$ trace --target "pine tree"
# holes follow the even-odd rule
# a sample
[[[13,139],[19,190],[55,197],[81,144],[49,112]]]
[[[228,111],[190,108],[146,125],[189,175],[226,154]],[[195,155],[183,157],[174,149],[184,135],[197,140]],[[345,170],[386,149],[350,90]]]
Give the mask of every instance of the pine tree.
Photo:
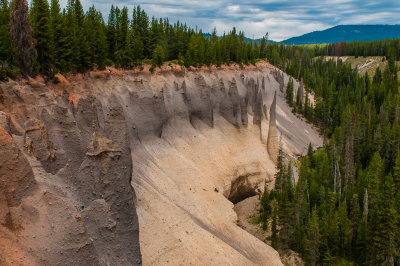
[[[211,35],[211,43],[214,44],[218,41],[218,39],[216,27],[214,27],[214,28]]]
[[[55,42],[55,46],[54,50],[56,65],[58,65],[60,71],[64,72],[69,71],[77,68],[74,65],[74,61],[76,57],[76,50],[74,46],[75,33],[74,28],[75,23],[73,17],[72,12],[70,12],[67,5],[67,11],[65,8],[60,18],[62,31],[61,29],[60,33],[61,33],[60,37],[59,42]]]
[[[296,95],[296,110],[297,110],[301,111],[302,109],[302,105],[303,105],[301,97],[301,86],[298,86],[298,89]]]
[[[369,249],[372,256],[370,261],[376,264],[390,265],[394,265],[394,260],[398,255],[398,247],[396,247],[396,240],[398,229],[398,215],[395,209],[394,190],[394,186],[391,173],[384,178],[380,184],[379,194],[374,207],[371,211],[371,225]]]
[[[133,33],[131,38],[134,40],[131,40],[132,58],[135,63],[135,64],[139,64],[139,62],[143,59],[144,55],[144,51],[143,42],[141,36],[139,31],[136,35],[133,35]]]
[[[400,194],[400,152],[398,152],[397,157],[395,161],[395,164],[393,168],[393,179],[395,186],[395,192],[396,190],[397,194]]]
[[[351,200],[350,217],[351,225],[353,234],[352,235],[352,255],[355,260],[357,259],[356,241],[358,232],[357,231],[359,226],[359,222],[361,218],[361,212],[359,202],[358,194],[353,194],[353,196]]]
[[[69,32],[66,42],[68,43],[67,53],[71,53],[71,58],[66,58],[67,64],[71,70],[82,72],[90,68],[91,68],[90,53],[90,47],[86,37],[88,29],[85,26],[85,18],[80,0],[68,0],[67,9],[67,13],[65,19],[65,25],[64,29]]]
[[[91,6],[87,12],[85,20],[86,24],[86,28],[88,29],[86,37],[90,46],[90,51],[91,57],[90,61],[96,64],[100,70],[105,68],[106,62],[107,56],[106,58],[108,48],[107,45],[106,35],[105,31],[106,31],[104,23],[101,13],[102,12],[96,11],[95,6]]]
[[[117,23],[119,26],[117,30],[117,41],[115,47],[115,55],[114,53],[115,62],[117,65],[125,68],[129,66],[130,59],[128,41],[129,26],[128,11],[127,7],[124,7],[121,12],[121,14],[117,19]]]
[[[109,57],[112,61],[114,58],[116,38],[116,27],[117,21],[115,9],[113,4],[111,7],[109,14],[107,26],[107,35],[108,53]]]
[[[369,165],[367,174],[368,178],[368,190],[369,206],[370,208],[374,208],[374,204],[375,204],[378,197],[379,191],[380,182],[383,177],[384,173],[384,163],[381,158],[378,151],[373,156]]]
[[[273,195],[268,191],[268,187],[266,186],[260,200],[261,205],[260,214],[260,220],[264,231],[268,230],[268,227],[269,219],[271,216],[272,211],[271,206],[271,202]]]
[[[136,10],[138,21],[137,25],[143,45],[143,57],[146,58],[151,58],[153,51],[150,46],[149,43],[149,18],[145,11],[140,8],[142,7],[138,6]]]
[[[265,37],[264,35],[261,41],[260,48],[259,58],[266,58],[267,54],[266,45],[267,47],[267,42]]]
[[[307,152],[307,156],[311,157],[313,153],[313,147],[311,141],[308,146]]]
[[[308,255],[308,260],[311,266],[312,265],[316,265],[319,259],[319,247],[320,241],[319,224],[319,220],[316,207],[314,207],[312,211],[311,217],[309,222],[308,223],[306,237],[306,248]]]
[[[49,6],[47,0],[33,0],[32,5],[31,15],[30,16],[32,24],[33,32],[33,37],[36,41],[37,60],[40,68],[40,72],[46,75],[50,74],[52,70],[52,52],[50,24],[50,13]]]
[[[366,215],[365,211],[359,223],[357,230],[356,248],[355,246],[356,252],[355,256],[356,258],[356,262],[361,265],[365,265],[367,257],[368,237],[367,217],[367,213]]]
[[[75,63],[79,72],[82,72],[86,70],[91,68],[92,64],[90,60],[90,48],[89,43],[86,37],[87,33],[90,29],[85,27],[85,17],[82,6],[80,0],[71,0],[75,2],[73,2],[73,13],[75,21],[75,38],[74,47],[78,52],[78,56]]]
[[[12,37],[15,46],[17,50],[19,67],[21,72],[24,76],[29,76],[32,72],[32,68],[36,55],[36,51],[34,48],[32,34],[32,29],[29,20],[28,5],[25,0],[14,0],[12,4],[11,20],[10,25]]]
[[[155,66],[161,66],[163,63],[165,59],[165,55],[163,47],[161,45],[157,45],[153,53],[152,60],[152,65]]]
[[[60,11],[59,0],[51,0],[50,15],[50,21],[49,19],[50,25],[51,40],[50,42],[51,46],[53,67],[58,70],[61,70],[61,60],[65,54],[64,50],[66,45],[64,42],[66,33],[63,32],[63,23]]]
[[[339,219],[338,223],[339,227],[339,249],[341,252],[340,256],[345,257],[351,254],[351,250],[352,230],[351,222],[348,218],[347,209],[347,205],[345,202],[340,204],[339,209]]]
[[[277,167],[277,171],[275,174],[275,191],[278,193],[282,192],[284,187],[285,181],[285,173],[286,171],[285,166],[283,162],[283,152],[281,148],[280,147],[277,160],[277,164],[276,169]]]
[[[291,78],[290,76],[289,81],[287,84],[286,92],[286,96],[287,104],[288,102],[289,106],[291,106],[293,105],[294,91],[294,85],[292,77]]]
[[[1,39],[0,46],[0,80],[4,80],[8,74],[12,64],[12,57],[13,53],[12,46],[12,42],[10,30],[10,10],[9,5],[7,0],[1,0],[0,5],[0,41]]]
[[[291,162],[288,167],[288,174],[285,174],[285,181],[283,184],[283,190],[280,194],[278,198],[279,210],[278,214],[279,216],[279,223],[280,227],[279,234],[279,245],[281,249],[289,249],[294,226],[293,211],[293,196],[292,177],[291,170],[292,172]]]
[[[271,203],[271,214],[272,218],[271,231],[272,233],[271,238],[271,246],[276,249],[278,248],[278,208],[278,203],[276,199],[273,199]]]

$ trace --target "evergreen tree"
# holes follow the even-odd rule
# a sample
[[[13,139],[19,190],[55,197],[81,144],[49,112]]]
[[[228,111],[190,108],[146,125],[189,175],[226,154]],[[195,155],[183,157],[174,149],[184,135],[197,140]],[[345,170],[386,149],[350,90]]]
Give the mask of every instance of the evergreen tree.
[[[117,22],[116,13],[114,6],[115,5],[111,5],[111,8],[109,14],[107,26],[107,35],[108,53],[109,57],[112,61],[114,59],[115,47],[117,30],[116,32],[116,26]]]
[[[259,58],[266,58],[267,54],[266,45],[267,47],[267,42],[265,37],[264,35],[261,41],[260,48]]]
[[[144,55],[144,48],[142,38],[140,34],[140,32],[139,32],[135,35],[132,34],[131,46],[133,51],[132,52],[132,58],[135,63],[136,64],[137,64],[143,59]]]
[[[29,20],[28,5],[25,0],[13,0],[12,5],[11,20],[10,25],[12,37],[14,44],[17,50],[19,67],[21,72],[24,76],[29,76],[32,72],[32,68],[34,60],[36,56],[36,51],[34,48],[32,36],[32,29]]]
[[[289,106],[291,106],[293,105],[294,91],[294,85],[292,77],[291,78],[290,76],[289,81],[287,84],[286,92],[286,96],[287,104],[288,102]]]
[[[339,229],[339,248],[341,257],[346,257],[350,255],[351,253],[352,230],[351,222],[348,218],[347,208],[347,204],[346,203],[342,203],[339,207],[339,219],[338,223]]]
[[[74,26],[75,24],[75,31],[74,48],[76,49],[77,55],[75,63],[78,71],[81,72],[91,68],[92,65],[90,59],[90,48],[89,43],[86,37],[87,33],[90,29],[85,27],[85,17],[82,6],[80,0],[69,0],[73,2],[73,18],[75,21]]]
[[[357,252],[356,245],[359,223],[361,218],[361,212],[359,203],[358,194],[353,194],[353,196],[351,200],[351,203],[350,216],[349,216],[351,224],[352,230],[352,237],[351,235],[352,241],[352,245],[351,243],[352,248],[351,252],[354,260],[357,260]]]
[[[396,190],[397,194],[400,194],[400,152],[398,152],[397,157],[395,161],[395,164],[393,168],[393,179],[395,186],[395,192]]]
[[[275,175],[275,191],[278,193],[282,192],[285,184],[285,179],[286,171],[285,166],[283,162],[283,152],[281,148],[279,150],[277,161],[277,167],[276,165],[277,171]]]
[[[371,260],[374,264],[393,265],[396,256],[398,256],[398,248],[396,245],[396,239],[398,230],[397,223],[398,214],[396,212],[394,198],[394,186],[391,174],[388,174],[380,184],[380,190],[374,207],[371,211],[371,225],[370,242],[368,248],[372,257]]]
[[[33,0],[31,12],[30,16],[32,24],[33,32],[33,37],[36,41],[37,60],[40,68],[40,72],[47,75],[51,74],[52,68],[52,52],[50,22],[50,13],[49,6],[47,0]]]
[[[128,36],[129,30],[129,26],[128,11],[127,7],[124,7],[121,12],[120,16],[117,19],[117,25],[119,26],[117,30],[117,41],[115,45],[115,52],[114,56],[117,66],[120,66],[125,68],[128,67],[131,59],[129,53]]]
[[[106,58],[108,47],[107,48],[106,31],[106,27],[103,20],[102,16],[100,12],[96,10],[94,6],[92,6],[87,13],[85,18],[86,28],[88,29],[86,37],[90,46],[90,61],[98,66],[99,69],[104,69],[106,62],[107,56]]]
[[[292,167],[290,162],[289,164],[287,173],[284,174],[284,180],[282,189],[284,190],[280,193],[278,202],[279,206],[279,226],[280,224],[279,236],[280,248],[284,250],[289,249],[293,232],[294,225],[293,212],[293,196],[292,177],[293,179],[292,172]]]
[[[1,0],[0,5],[0,41],[1,39],[0,46],[0,80],[6,79],[12,64],[12,57],[13,53],[11,36],[10,29],[10,10],[9,5],[7,0]]]
[[[366,263],[367,255],[368,239],[367,241],[368,236],[367,217],[367,213],[364,213],[359,223],[357,230],[356,246],[355,247],[356,252],[355,256],[356,258],[356,262],[360,264],[360,265],[364,265]]]
[[[273,195],[268,191],[268,187],[266,186],[264,190],[264,192],[260,200],[261,205],[260,214],[260,219],[263,229],[263,230],[267,230],[269,225],[268,224],[272,213],[271,202]]]
[[[63,21],[60,12],[59,0],[51,0],[50,15],[50,21],[49,19],[50,27],[50,44],[51,46],[53,67],[58,70],[61,70],[61,60],[65,54],[65,50],[66,46],[65,42],[66,36],[65,38],[66,33],[63,32]]]
[[[163,63],[165,59],[165,55],[163,47],[161,45],[157,45],[156,48],[153,53],[152,59],[152,63],[153,69],[156,66],[161,66]]]
[[[295,109],[301,111],[303,103],[302,104],[301,93],[301,86],[298,86],[298,89],[296,95],[296,108],[298,109]]]
[[[319,225],[319,221],[317,211],[315,206],[312,211],[311,217],[309,222],[308,223],[306,237],[306,247],[308,255],[307,257],[310,264],[311,265],[316,265],[319,259],[319,246],[320,242]]]
[[[272,218],[271,229],[272,234],[271,237],[271,246],[276,249],[278,248],[278,203],[276,199],[273,199],[271,203],[271,214]]]

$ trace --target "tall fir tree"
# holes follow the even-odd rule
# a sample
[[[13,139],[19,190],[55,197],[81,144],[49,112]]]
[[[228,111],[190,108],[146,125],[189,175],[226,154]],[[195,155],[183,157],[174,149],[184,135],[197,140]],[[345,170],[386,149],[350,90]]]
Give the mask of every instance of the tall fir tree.
[[[104,69],[106,64],[108,47],[107,46],[106,31],[106,27],[103,20],[101,12],[97,11],[93,5],[87,13],[85,20],[87,32],[86,37],[90,46],[90,61],[96,64],[99,69]]]
[[[287,104],[288,102],[289,106],[291,106],[293,105],[294,93],[294,85],[292,77],[290,77],[288,82],[287,85],[286,92],[286,96]]]
[[[11,14],[9,4],[7,0],[1,0],[0,5],[0,38],[1,42],[0,43],[0,80],[6,79],[9,74],[9,70],[11,69],[13,62],[13,55],[12,42],[10,30],[10,16]]]
[[[117,22],[118,27],[117,30],[117,41],[115,47],[115,52],[114,56],[117,66],[126,67],[128,67],[131,60],[131,57],[129,53],[128,39],[129,31],[129,24],[128,11],[127,7],[123,7],[123,8],[119,17],[118,15]]]
[[[34,61],[36,57],[36,51],[34,47],[34,42],[32,36],[32,30],[29,19],[28,6],[26,0],[15,0],[12,2],[11,19],[10,26],[11,30],[12,38],[17,51],[19,67],[22,75],[27,76],[31,74]]]
[[[306,235],[306,246],[308,262],[313,266],[317,264],[319,259],[319,249],[320,241],[319,224],[319,220],[317,210],[315,206],[312,211],[311,217],[308,223]]]
[[[375,264],[384,265],[394,265],[394,261],[397,256],[399,251],[397,246],[396,239],[398,230],[398,214],[395,208],[394,189],[393,179],[391,174],[388,174],[380,183],[378,196],[374,207],[371,211],[371,222],[369,223],[371,226],[370,240],[368,248],[371,255],[371,262]]]
[[[286,179],[285,181],[286,175],[286,171],[285,166],[283,160],[283,152],[281,148],[279,150],[277,161],[277,167],[276,165],[277,171],[275,175],[275,191],[279,193],[283,191],[285,185]]]
[[[76,61],[77,71],[81,72],[91,68],[92,65],[90,59],[90,48],[89,43],[86,36],[88,31],[91,30],[86,27],[85,16],[82,5],[80,0],[73,0],[73,13],[75,21],[75,37],[74,46],[78,54],[78,58],[77,56]]]
[[[37,53],[37,61],[39,65],[39,69],[42,74],[50,75],[52,71],[52,48],[51,41],[50,18],[50,13],[49,6],[47,0],[32,0],[32,8],[30,14],[30,19],[32,24],[33,32],[33,38],[37,41],[35,46]]]
[[[271,229],[272,234],[271,237],[271,246],[276,249],[278,249],[279,246],[278,245],[279,241],[278,236],[279,231],[278,228],[278,216],[279,208],[278,203],[276,199],[273,199],[271,203],[271,214],[272,218]]]
[[[107,34],[108,54],[108,56],[112,61],[114,58],[116,38],[116,26],[117,22],[116,13],[114,6],[115,5],[111,5],[111,8],[109,14],[107,26],[107,31],[106,36]]]
[[[63,31],[63,19],[60,10],[59,0],[51,0],[50,13],[50,31],[51,40],[50,42],[51,46],[53,67],[55,68],[55,72],[61,70],[61,60],[65,55],[66,44],[65,43],[65,35],[68,34]]]

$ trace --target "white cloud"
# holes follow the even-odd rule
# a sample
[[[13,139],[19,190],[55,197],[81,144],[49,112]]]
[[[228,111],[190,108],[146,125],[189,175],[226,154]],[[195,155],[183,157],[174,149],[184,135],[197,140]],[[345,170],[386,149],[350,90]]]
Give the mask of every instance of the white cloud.
[[[186,23],[190,26],[202,28],[204,32],[211,32],[215,25],[219,34],[230,31],[234,26],[239,30],[244,31],[247,37],[261,38],[268,31],[271,39],[278,41],[291,37],[300,35],[315,30],[322,30],[334,25],[343,24],[396,24],[400,15],[400,2],[396,0],[384,0],[380,1],[372,0],[280,0],[243,0],[239,1],[225,0],[139,0],[118,0],[111,3],[120,7],[127,6],[131,9],[135,5],[140,5],[150,16],[163,17],[169,17],[171,22],[179,20]],[[108,0],[81,0],[83,6],[86,10],[93,4],[102,12],[105,20],[107,19],[111,4]],[[60,0],[60,5],[65,8],[67,0]]]
[[[239,11],[240,7],[239,5],[229,5],[227,8],[227,10],[231,12],[235,12]]]

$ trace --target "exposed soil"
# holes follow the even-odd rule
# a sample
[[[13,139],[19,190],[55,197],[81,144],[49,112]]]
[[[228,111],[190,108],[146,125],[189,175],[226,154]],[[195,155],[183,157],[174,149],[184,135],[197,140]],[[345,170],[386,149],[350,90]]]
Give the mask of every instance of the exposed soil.
[[[260,206],[260,202],[259,195],[257,195],[245,199],[235,204],[234,209],[238,217],[237,225],[249,233],[253,235],[262,241],[268,243],[267,238],[271,236],[271,233],[268,231],[264,231],[259,225],[254,223],[254,219],[259,215]]]
[[[176,69],[158,69],[152,74],[147,71],[125,71],[113,69],[65,78],[59,75],[57,84],[45,84],[41,78],[0,83],[0,129],[0,195],[5,198],[0,200],[0,264],[11,265],[282,265],[278,253],[266,244],[236,225],[237,217],[229,196],[237,201],[273,186],[275,169],[270,147],[266,146],[271,119],[269,111],[276,91],[275,132],[288,156],[295,157],[305,153],[310,142],[316,147],[322,145],[322,139],[311,126],[294,115],[286,104],[283,89],[289,77],[267,63],[262,62],[257,65],[243,69],[238,66],[188,70]]]

